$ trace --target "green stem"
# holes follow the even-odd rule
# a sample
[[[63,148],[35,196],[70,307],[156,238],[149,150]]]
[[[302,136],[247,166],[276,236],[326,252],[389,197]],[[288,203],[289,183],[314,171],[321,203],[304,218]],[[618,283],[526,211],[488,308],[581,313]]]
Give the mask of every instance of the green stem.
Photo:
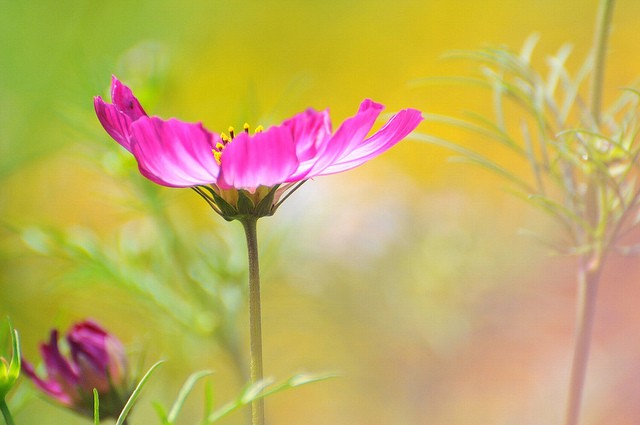
[[[602,101],[602,96],[608,37],[610,32],[612,18],[615,0],[602,0],[600,3],[596,25],[596,34],[594,43],[595,53],[594,72],[591,89],[591,110],[596,126],[600,125]]]
[[[4,398],[0,398],[0,409],[4,418],[5,422],[6,425],[15,425],[11,414]]]
[[[257,237],[257,218],[253,217],[248,217],[241,221],[245,231],[248,251],[249,273],[249,303],[250,325],[250,353],[251,359],[250,370],[251,382],[255,383],[263,380],[262,346],[260,290],[259,263]],[[252,425],[264,425],[264,400],[261,398],[252,402]]]

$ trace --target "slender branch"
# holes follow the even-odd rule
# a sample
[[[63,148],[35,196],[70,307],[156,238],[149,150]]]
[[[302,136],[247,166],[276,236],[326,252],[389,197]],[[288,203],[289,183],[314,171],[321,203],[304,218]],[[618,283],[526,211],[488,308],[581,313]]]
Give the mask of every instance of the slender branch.
[[[589,355],[591,338],[595,315],[598,287],[604,259],[598,254],[584,254],[579,258],[578,281],[579,289],[576,334],[567,406],[566,425],[577,425],[579,420],[584,385]]]
[[[4,418],[5,422],[6,425],[14,425],[14,422],[11,414],[4,398],[0,398],[0,409]]]
[[[586,239],[596,243],[596,247],[592,251],[579,255],[578,278],[579,292],[576,329],[576,335],[566,413],[566,425],[578,425],[580,415],[594,320],[596,308],[598,286],[607,251],[603,251],[606,235],[595,235],[596,241],[589,235]],[[608,37],[609,36],[615,0],[601,0],[596,23],[596,33],[594,43],[595,58],[591,92],[591,112],[595,125],[599,126],[601,120],[602,96]],[[590,223],[603,222],[603,207],[601,202],[592,202],[587,198],[585,216]]]
[[[601,0],[596,24],[595,53],[594,73],[593,76],[591,90],[591,111],[596,125],[600,124],[604,75],[606,59],[607,43],[610,30],[615,0]]]
[[[251,363],[250,368],[251,382],[255,383],[263,380],[262,347],[261,316],[260,291],[259,263],[257,239],[257,217],[248,217],[241,220],[245,231],[248,251],[249,271],[249,303],[250,325],[250,347]],[[252,402],[252,425],[264,425],[264,400],[261,398]]]
[[[220,215],[222,215],[222,214],[218,206],[216,205],[214,200],[213,200],[208,196],[207,196],[201,188],[196,186],[197,187],[192,187],[193,190],[205,200],[214,211]]]
[[[274,211],[278,209],[283,202],[297,190],[306,182],[309,180],[307,179],[306,179],[297,184],[275,205],[273,209]]]

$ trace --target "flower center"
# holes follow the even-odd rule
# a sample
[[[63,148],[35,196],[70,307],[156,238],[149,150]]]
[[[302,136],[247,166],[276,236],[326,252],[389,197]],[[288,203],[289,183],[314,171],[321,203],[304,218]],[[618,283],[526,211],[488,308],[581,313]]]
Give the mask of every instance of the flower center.
[[[212,150],[215,159],[219,166],[221,163],[221,159],[224,149],[235,137],[235,130],[231,125],[228,130],[230,136],[227,136],[224,132],[220,134],[221,141],[217,143],[215,147]],[[254,134],[263,132],[264,128],[260,125],[254,129]],[[249,124],[245,123],[243,127],[243,131],[248,134],[250,129]]]

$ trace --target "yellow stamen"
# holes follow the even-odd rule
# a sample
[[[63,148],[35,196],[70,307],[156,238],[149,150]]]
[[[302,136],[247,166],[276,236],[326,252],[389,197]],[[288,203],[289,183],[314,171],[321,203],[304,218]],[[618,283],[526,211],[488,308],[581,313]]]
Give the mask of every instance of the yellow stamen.
[[[232,142],[235,136],[235,130],[231,125],[228,130],[230,137],[223,132],[219,134],[220,141],[216,142],[215,146],[212,151],[214,158],[218,165],[221,165],[221,160],[222,154],[227,145]],[[265,130],[263,126],[260,125],[255,128],[254,134],[261,133]],[[243,131],[248,134],[250,129],[250,125],[246,122],[243,126]]]

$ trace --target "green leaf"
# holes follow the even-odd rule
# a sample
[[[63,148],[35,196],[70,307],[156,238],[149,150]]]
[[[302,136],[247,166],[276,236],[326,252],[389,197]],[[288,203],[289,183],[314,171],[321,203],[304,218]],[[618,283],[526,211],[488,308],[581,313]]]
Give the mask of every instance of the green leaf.
[[[123,425],[124,422],[131,409],[139,396],[144,386],[153,372],[165,361],[159,361],[152,365],[151,367],[142,378],[129,398],[117,420],[115,425]]]
[[[166,419],[168,424],[174,424],[179,413],[186,399],[190,393],[197,382],[197,381],[201,379],[214,373],[208,370],[197,372],[189,376],[189,377],[179,392],[177,398],[168,414]]]
[[[167,418],[167,413],[163,405],[158,402],[153,402],[152,405],[154,409],[162,424],[163,425],[170,425]]]
[[[493,139],[501,143],[520,154],[524,154],[523,149],[509,135],[489,121],[487,118],[480,115],[470,114],[474,119],[481,122],[484,126],[477,125],[468,121],[451,117],[434,114],[425,114],[423,116],[425,120],[445,124],[464,129],[488,138]]]
[[[525,41],[519,55],[520,59],[521,59],[528,64],[531,62],[532,53],[540,38],[540,33],[534,33],[529,35]]]
[[[513,183],[520,187],[528,193],[535,193],[535,190],[523,180],[491,160],[469,149],[443,139],[430,135],[414,132],[413,137],[419,140],[443,147],[458,153],[463,156],[456,159],[476,164],[506,178]]]
[[[244,404],[248,404],[253,401],[258,399],[260,394],[270,385],[273,384],[274,380],[270,378],[266,378],[262,380],[253,384],[246,388],[239,399],[240,403]]]
[[[96,388],[94,388],[93,390],[94,410],[93,408],[94,421],[94,425],[99,425],[100,421],[99,408],[99,396],[98,392]]]
[[[321,375],[299,374],[293,376],[285,381],[278,384],[273,384],[273,380],[267,379],[251,384],[235,399],[227,403],[207,417],[205,423],[211,424],[225,417],[231,413],[241,408],[250,404],[254,401],[275,394],[284,390],[315,382],[319,382],[325,380],[335,377],[337,375]]]
[[[210,381],[205,382],[204,397],[204,413],[202,423],[202,425],[207,425],[207,418],[212,414],[213,410],[214,398],[212,385]]]

